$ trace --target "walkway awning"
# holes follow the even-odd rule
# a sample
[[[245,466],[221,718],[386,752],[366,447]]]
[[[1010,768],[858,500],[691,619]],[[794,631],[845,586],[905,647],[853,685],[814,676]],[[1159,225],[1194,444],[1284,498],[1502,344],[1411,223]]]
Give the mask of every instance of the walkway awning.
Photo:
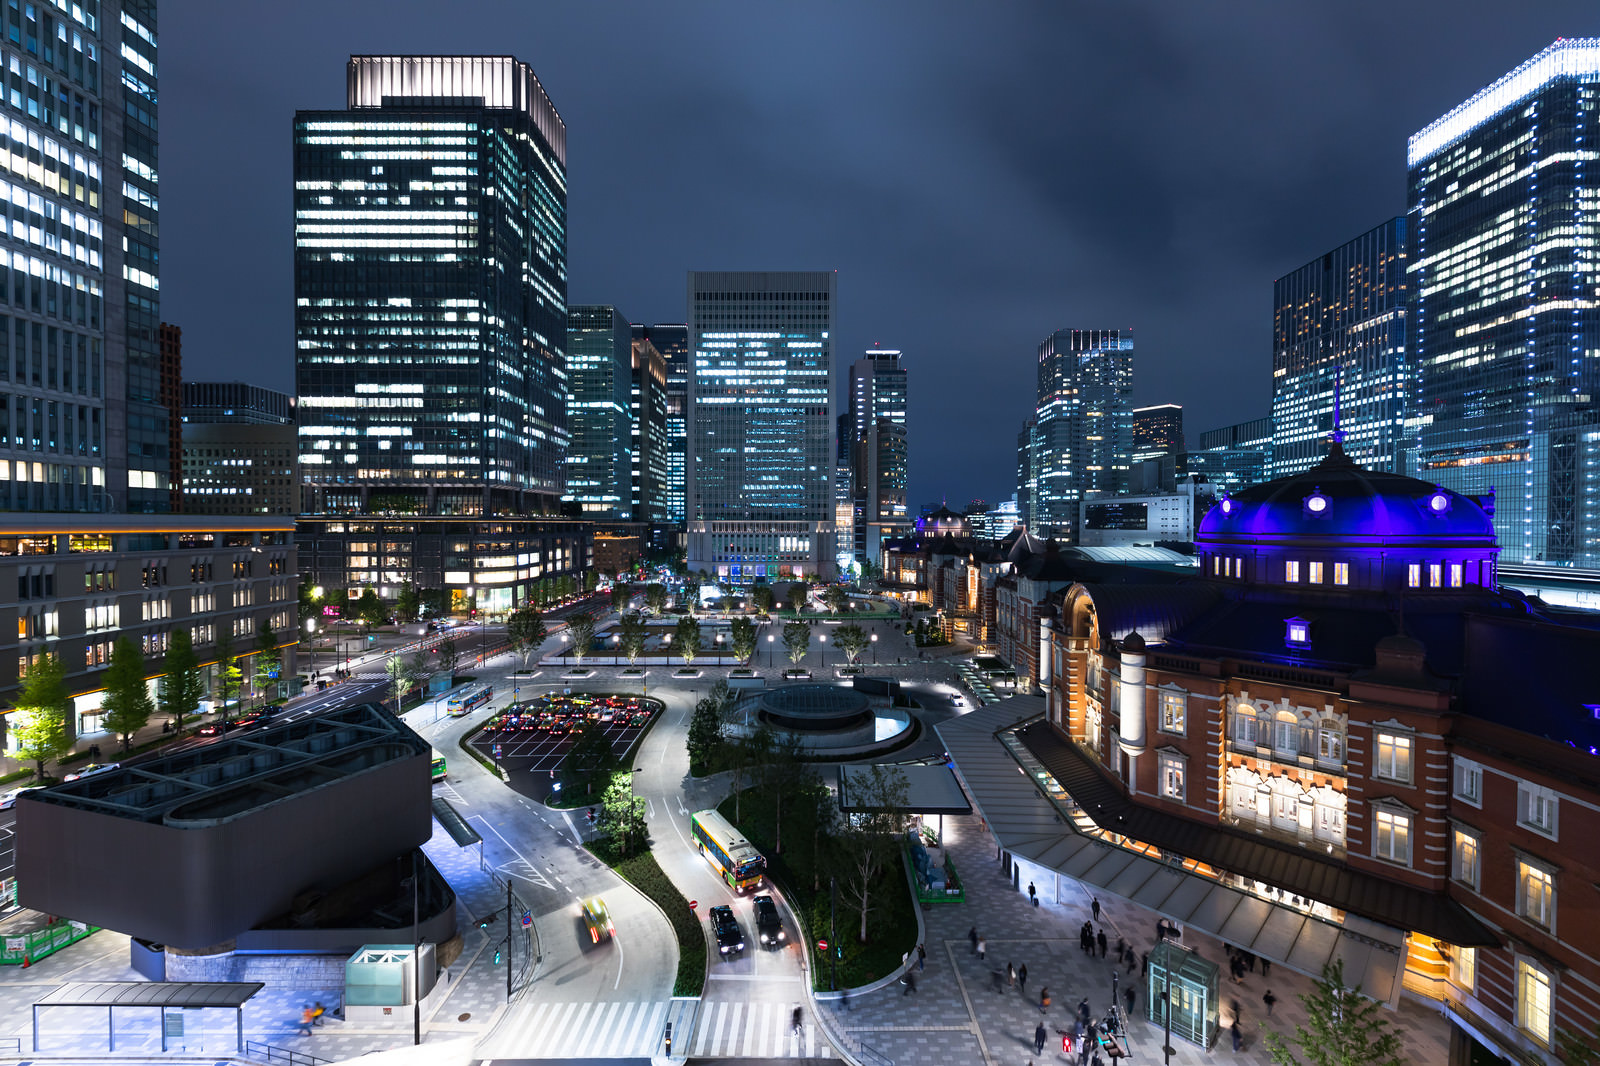
[[[904,809],[911,813],[923,815],[970,815],[972,808],[953,771],[944,763],[929,765],[898,765],[891,768],[904,774],[907,784],[907,802]],[[852,779],[862,777],[866,771],[865,767],[841,765],[839,769],[839,808],[846,813],[870,810],[858,803],[856,790],[852,785]]]
[[[482,842],[481,835],[469,825],[447,800],[440,796],[433,796],[432,801],[432,811],[435,818],[459,848]]]
[[[79,982],[59,986],[32,1005],[32,1053],[39,1053],[39,1009],[43,1007],[94,1007],[107,1009],[108,1050],[116,1052],[115,1008],[157,1009],[164,1017],[168,1009],[195,1009],[218,1008],[234,1009],[236,1017],[236,1051],[244,1052],[242,1006],[265,987],[261,982]],[[161,1051],[167,1051],[168,1028],[164,1021],[157,1024],[161,1034]]]

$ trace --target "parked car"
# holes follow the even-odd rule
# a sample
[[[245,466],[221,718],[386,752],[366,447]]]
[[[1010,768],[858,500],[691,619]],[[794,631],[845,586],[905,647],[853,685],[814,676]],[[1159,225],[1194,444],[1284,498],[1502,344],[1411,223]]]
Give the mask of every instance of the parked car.
[[[771,895],[762,894],[755,897],[753,901],[756,927],[760,943],[769,949],[785,946],[786,936],[781,916]]]
[[[120,763],[102,764],[86,764],[82,769],[65,776],[63,780],[69,782],[105,773],[120,768]]]
[[[718,905],[710,908],[710,918],[720,954],[727,956],[741,953],[745,950],[746,944],[743,933],[730,907],[726,905]]]

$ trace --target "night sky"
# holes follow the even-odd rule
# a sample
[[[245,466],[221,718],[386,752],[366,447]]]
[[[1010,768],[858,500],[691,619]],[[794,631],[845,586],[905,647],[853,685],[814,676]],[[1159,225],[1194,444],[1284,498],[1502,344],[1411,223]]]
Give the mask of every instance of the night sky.
[[[1054,328],[1134,328],[1137,404],[1181,402],[1191,443],[1205,430],[1269,412],[1272,280],[1404,210],[1406,137],[1559,37],[1600,34],[1595,1],[1236,3],[517,3],[161,0],[162,317],[183,327],[185,378],[241,380],[293,391],[291,121],[296,109],[342,108],[349,53],[510,53],[531,64],[569,127],[568,300],[615,304],[632,322],[683,322],[686,269],[837,269],[839,301],[835,354],[842,368],[873,344],[904,349],[910,373],[910,503],[1004,499],[1013,492],[1016,431],[1032,411],[1037,343]]]

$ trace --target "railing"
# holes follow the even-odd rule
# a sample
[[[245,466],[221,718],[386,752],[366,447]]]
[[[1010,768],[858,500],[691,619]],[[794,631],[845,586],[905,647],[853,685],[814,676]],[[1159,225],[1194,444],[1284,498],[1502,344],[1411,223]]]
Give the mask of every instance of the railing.
[[[274,1046],[262,1042],[246,1040],[244,1048],[245,1055],[270,1063],[285,1063],[289,1066],[323,1066],[333,1061],[312,1055]]]

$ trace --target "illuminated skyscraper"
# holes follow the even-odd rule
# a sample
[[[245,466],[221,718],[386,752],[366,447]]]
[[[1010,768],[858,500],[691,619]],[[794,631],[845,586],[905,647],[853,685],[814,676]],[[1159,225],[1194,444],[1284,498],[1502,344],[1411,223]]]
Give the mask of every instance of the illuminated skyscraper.
[[[832,576],[835,569],[835,508],[834,489],[836,399],[832,383],[835,276],[832,272],[690,272],[688,279],[690,361],[686,501],[688,507],[688,567],[737,584],[797,577]]]
[[[1274,281],[1273,414],[1272,478],[1296,474],[1323,460],[1334,424],[1336,390],[1345,452],[1368,469],[1406,473],[1410,449],[1406,405],[1412,364],[1407,359],[1407,283],[1408,219],[1398,216]]]
[[[839,420],[848,436],[848,463],[852,509],[851,531],[854,545],[840,545],[859,562],[876,562],[882,539],[906,531],[910,527],[906,498],[908,474],[907,424],[907,373],[898,350],[873,348],[851,365],[847,393],[848,410]]]
[[[632,454],[633,448],[632,377],[633,345],[630,323],[609,305],[573,305],[568,312],[566,347],[569,385],[568,424],[571,437],[565,461],[565,504],[585,517],[617,520],[632,517]]]
[[[1185,449],[1182,406],[1170,403],[1132,409],[1132,463],[1183,453]]]
[[[10,89],[0,96],[10,148],[0,154],[0,410],[0,511],[168,512],[172,504],[172,374],[164,397],[160,341],[157,124],[158,70],[156,0],[102,0],[98,3],[10,4],[0,11],[0,59],[9,71]]]
[[[664,358],[649,339],[635,335],[631,339],[631,445],[632,517],[635,522],[646,522],[659,526],[669,523],[666,494],[669,474],[670,442],[668,424],[667,368]]]
[[[355,56],[348,65],[348,111],[300,111],[295,118],[295,240],[297,369],[301,452],[309,508],[323,512],[366,512],[374,495],[422,514],[506,514],[555,510],[563,488],[563,458],[567,447],[565,126],[530,67],[510,57]]]
[[[681,524],[685,519],[685,459],[687,447],[686,417],[689,364],[688,327],[683,324],[661,324],[646,326],[636,324],[632,327],[635,340],[646,339],[663,358],[666,378],[665,395],[665,426],[666,448],[663,454],[664,470],[662,486],[662,505],[665,510],[662,521]]]
[[[1462,493],[1484,496],[1496,490],[1495,525],[1504,562],[1600,566],[1600,513],[1593,473],[1600,451],[1600,206],[1593,171],[1600,102],[1600,38],[1559,40],[1414,135],[1409,141],[1409,209],[1415,232],[1410,272],[1416,382],[1417,476]]]
[[[1122,491],[1126,485],[1132,450],[1133,339],[1123,330],[1058,330],[1039,345],[1036,425],[1033,440],[1031,513],[1034,529],[1075,540],[1080,499]]]

